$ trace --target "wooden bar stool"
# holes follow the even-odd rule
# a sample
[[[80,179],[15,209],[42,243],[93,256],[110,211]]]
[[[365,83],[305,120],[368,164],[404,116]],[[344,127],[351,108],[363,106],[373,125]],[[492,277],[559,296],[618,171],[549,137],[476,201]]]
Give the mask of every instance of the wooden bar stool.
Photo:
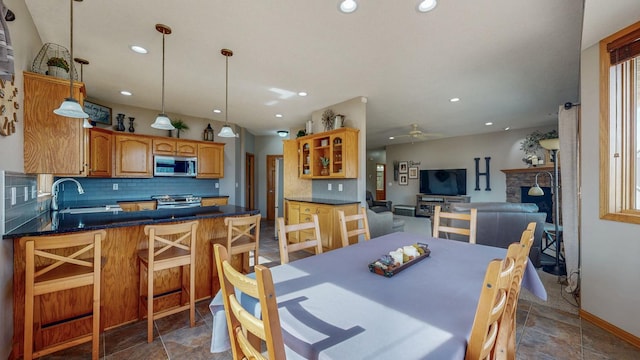
[[[24,345],[24,359],[32,359],[87,342],[92,341],[92,359],[97,359],[99,355],[101,274],[101,242],[106,236],[106,231],[85,232],[50,236],[24,237],[26,253],[25,264],[25,316]],[[81,336],[34,351],[34,320],[37,324],[37,330],[38,334],[44,326],[41,322],[39,296],[59,291],[77,288],[93,285],[92,308],[92,330],[90,334]],[[39,305],[34,307],[36,300]],[[74,318],[67,321],[78,320]]]
[[[144,231],[148,238],[148,248],[138,252],[138,258],[140,266],[140,286],[139,319],[143,319],[144,313],[143,308],[146,307],[148,338],[148,343],[153,342],[153,321],[160,318],[186,310],[190,310],[190,327],[195,326],[195,268],[196,232],[198,225],[198,221],[184,223],[161,225],[146,225]],[[154,273],[160,271],[179,267],[181,288],[170,291],[164,291],[156,296],[154,292]],[[154,313],[154,299],[170,296],[177,293],[181,294],[180,305]],[[183,268],[189,264],[189,283],[187,288],[184,283]],[[145,279],[147,288],[145,293],[144,287]],[[185,291],[189,297],[187,301],[185,295]],[[142,275],[144,270],[146,273],[146,277]]]

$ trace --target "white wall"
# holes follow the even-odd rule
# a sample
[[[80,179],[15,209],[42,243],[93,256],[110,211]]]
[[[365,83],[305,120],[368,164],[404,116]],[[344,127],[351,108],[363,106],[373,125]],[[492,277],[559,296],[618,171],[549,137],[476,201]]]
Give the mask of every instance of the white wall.
[[[520,148],[520,144],[526,136],[536,130],[548,131],[549,127],[512,130],[478,135],[431,140],[413,143],[387,146],[386,153],[387,177],[387,200],[391,200],[395,205],[416,203],[416,196],[419,192],[419,179],[409,179],[408,186],[400,185],[393,179],[393,161],[407,161],[420,162],[419,169],[436,169],[467,168],[467,195],[471,196],[471,202],[498,201],[506,201],[506,176],[501,170],[506,169],[525,168],[526,166],[522,160],[524,153]],[[475,191],[475,163],[474,158],[480,158],[479,165],[479,173],[487,172],[485,157],[491,157],[490,164],[490,185],[491,191],[485,191],[486,185],[486,177],[481,175],[479,183],[480,191]]]
[[[257,177],[255,181],[256,185],[256,205],[260,212],[262,217],[266,219],[267,213],[267,155],[283,155],[283,138],[276,135],[271,136],[255,136],[255,160]]]
[[[581,124],[582,166],[581,243],[581,303],[582,309],[640,338],[640,314],[637,309],[640,302],[640,279],[639,260],[640,250],[639,225],[601,220],[599,216],[599,148],[593,144],[599,144],[599,55],[598,44],[583,51],[581,58],[581,93],[582,115]]]

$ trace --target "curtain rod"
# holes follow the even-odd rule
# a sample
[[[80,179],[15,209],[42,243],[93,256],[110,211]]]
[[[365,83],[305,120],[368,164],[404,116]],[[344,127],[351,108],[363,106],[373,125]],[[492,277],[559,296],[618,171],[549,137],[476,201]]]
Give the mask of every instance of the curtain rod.
[[[568,110],[575,106],[580,106],[580,103],[576,103],[566,102],[564,105],[564,109],[567,110]]]

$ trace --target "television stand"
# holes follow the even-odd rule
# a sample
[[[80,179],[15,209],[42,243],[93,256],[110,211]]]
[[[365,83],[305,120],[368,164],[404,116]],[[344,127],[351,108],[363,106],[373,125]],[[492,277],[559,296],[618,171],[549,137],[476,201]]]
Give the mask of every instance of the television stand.
[[[462,195],[458,196],[440,195],[420,194],[416,194],[416,203],[415,216],[430,217],[434,214],[435,206],[441,206],[442,210],[449,213],[451,203],[466,203],[470,202],[470,196]]]

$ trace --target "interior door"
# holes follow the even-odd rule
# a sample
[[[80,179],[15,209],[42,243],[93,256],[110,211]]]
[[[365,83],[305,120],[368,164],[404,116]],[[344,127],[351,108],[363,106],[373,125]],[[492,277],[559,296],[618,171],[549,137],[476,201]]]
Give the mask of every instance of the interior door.
[[[255,209],[255,188],[254,179],[255,169],[254,154],[250,153],[246,153],[245,170],[245,175],[246,177],[245,182],[246,186],[245,193],[245,208]]]
[[[376,200],[386,200],[386,165],[381,163],[376,163]]]
[[[275,213],[276,199],[275,195],[276,185],[276,163],[277,159],[283,159],[283,155],[267,155],[267,220],[275,220]]]

